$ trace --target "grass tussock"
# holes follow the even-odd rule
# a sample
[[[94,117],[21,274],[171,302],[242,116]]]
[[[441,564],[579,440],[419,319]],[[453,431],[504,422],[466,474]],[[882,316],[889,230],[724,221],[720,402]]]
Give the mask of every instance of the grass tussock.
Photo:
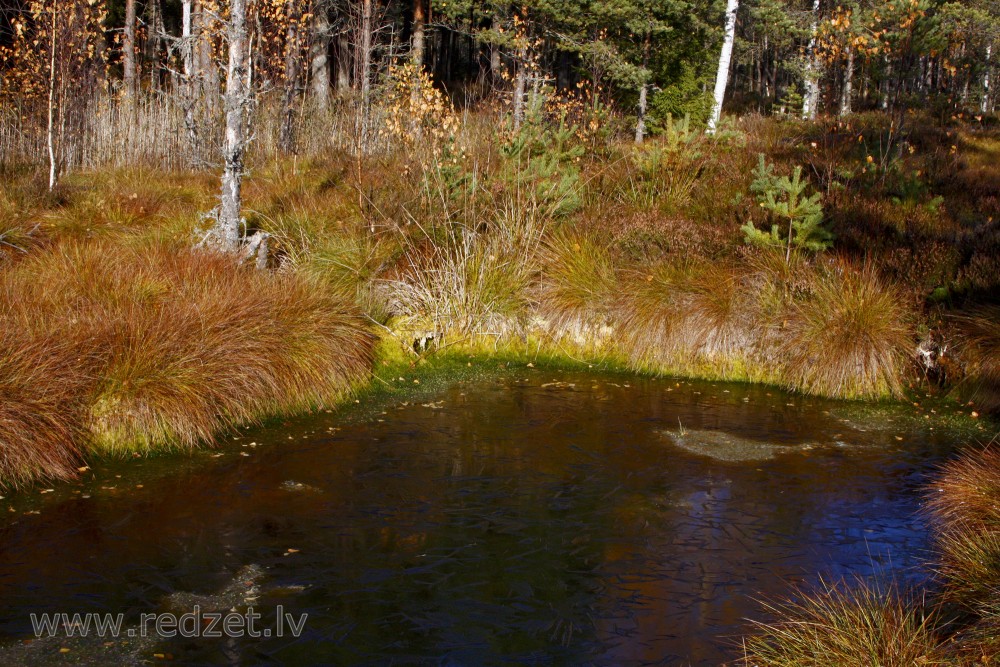
[[[607,247],[594,241],[591,237],[583,234],[561,231],[552,235],[545,245],[542,254],[542,272],[537,291],[538,314],[546,323],[548,331],[558,338],[568,337],[579,344],[596,343],[611,322],[614,305],[619,296],[620,284],[611,254]]]
[[[1000,504],[1000,448],[988,447],[981,451],[969,452],[946,464],[928,491],[927,510],[935,523],[939,570],[944,580],[947,596],[989,619],[1000,620]]]
[[[985,411],[995,412],[1000,411],[1000,306],[979,309],[968,315],[955,318],[961,330],[961,345],[967,365],[965,377],[959,388],[963,395]]]
[[[5,317],[4,327],[0,332],[0,461],[0,479],[10,485],[20,485],[40,476],[58,479],[68,478],[75,469],[80,453],[77,444],[81,434],[82,414],[81,395],[87,379],[80,371],[71,347],[55,339],[44,340],[19,335],[15,329],[9,327],[10,319]]]
[[[911,342],[907,311],[899,294],[883,281],[869,264],[859,268],[837,264],[813,275],[809,297],[796,302],[790,310],[787,328],[781,337],[782,376],[786,383],[804,392],[851,398],[892,395],[897,397],[902,395],[901,379]]]
[[[77,456],[88,452],[123,453],[173,447],[192,447],[233,426],[269,414],[301,409],[334,398],[368,371],[374,341],[352,304],[294,273],[272,274],[237,267],[230,257],[155,244],[94,242],[65,242],[20,262],[0,276],[0,318],[6,333],[3,363],[16,371],[3,374],[6,382],[16,382],[25,407],[43,400],[81,406],[66,413],[66,421],[43,426],[53,447],[36,446],[37,434],[9,419],[3,443],[7,470],[33,470],[36,475],[63,477],[72,473]],[[68,372],[30,372],[30,368],[71,367],[73,382],[60,381]],[[32,476],[26,473],[7,477],[16,482]],[[43,416],[60,413],[52,408],[39,411]],[[29,348],[36,358],[23,359]]]
[[[947,463],[930,488],[927,505],[927,509],[942,529],[951,530],[958,527],[975,526],[978,531],[989,530],[1000,530],[1000,448],[993,446],[972,454],[962,456]]]
[[[741,306],[740,273],[735,267],[696,260],[664,263],[644,272],[633,272],[631,283],[624,293],[628,295],[622,306],[621,324],[622,338],[628,355],[638,367],[657,367],[680,373],[701,373],[723,377],[745,377],[752,334],[747,326]]]
[[[905,667],[953,664],[935,628],[938,619],[935,611],[925,611],[921,600],[909,599],[894,589],[884,590],[875,585],[861,583],[852,587],[834,586],[816,594],[804,596],[801,601],[766,606],[766,611],[779,619],[773,622],[756,623],[758,632],[744,640],[744,656],[741,664],[752,667]]]

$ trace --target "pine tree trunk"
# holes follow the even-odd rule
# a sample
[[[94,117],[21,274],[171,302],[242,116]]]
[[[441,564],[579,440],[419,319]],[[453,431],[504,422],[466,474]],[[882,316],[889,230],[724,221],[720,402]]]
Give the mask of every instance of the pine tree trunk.
[[[126,96],[131,102],[135,98],[137,89],[136,78],[135,46],[136,10],[136,0],[126,0],[125,13],[125,22],[123,34],[122,60],[123,64],[123,78]]]
[[[160,45],[165,30],[162,17],[162,9],[160,5],[160,0],[148,0],[146,9],[148,16],[147,22],[148,30],[146,45],[146,50],[150,64],[150,90],[159,90],[160,86],[161,63],[160,56]]]
[[[241,216],[241,189],[244,165],[245,143],[245,122],[250,102],[250,92],[248,86],[249,65],[246,18],[246,0],[230,0],[231,15],[228,24],[228,46],[229,54],[224,103],[225,109],[224,172],[222,178],[221,201],[217,222],[216,232],[219,244],[224,250],[235,251],[239,248]]]
[[[722,107],[728,83],[729,71],[735,36],[736,17],[738,9],[738,0],[727,0],[725,29],[714,91],[714,100],[713,107],[707,130],[708,134],[714,134],[721,116]]]

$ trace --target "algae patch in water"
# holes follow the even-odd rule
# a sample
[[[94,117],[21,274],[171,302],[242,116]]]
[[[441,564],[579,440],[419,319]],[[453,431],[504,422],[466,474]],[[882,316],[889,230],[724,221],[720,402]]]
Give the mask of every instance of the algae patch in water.
[[[806,443],[791,445],[771,443],[739,437],[726,432],[714,430],[664,430],[659,433],[678,447],[692,454],[710,457],[719,461],[736,463],[743,462],[770,460],[781,454],[815,448],[816,443]]]

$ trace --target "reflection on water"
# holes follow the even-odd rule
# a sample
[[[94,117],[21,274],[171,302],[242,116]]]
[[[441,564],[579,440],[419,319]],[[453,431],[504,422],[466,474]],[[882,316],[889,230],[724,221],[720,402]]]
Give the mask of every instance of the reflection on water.
[[[70,498],[0,527],[0,635],[9,639],[31,635],[30,612],[124,612],[132,622],[141,612],[167,609],[170,602],[232,589],[235,574],[256,567],[255,606],[310,614],[303,637],[262,640],[171,640],[155,647],[179,660],[204,663],[451,664],[716,664],[731,654],[748,616],[760,618],[759,598],[784,594],[789,584],[873,573],[890,566],[898,577],[919,577],[927,538],[918,510],[919,486],[949,445],[931,430],[867,429],[837,417],[841,405],[758,388],[533,371],[527,378],[457,385],[428,402],[395,405],[367,423],[345,424],[326,414],[251,434],[260,447],[235,447],[205,465],[145,480],[140,489],[94,490],[90,498]],[[716,456],[726,442],[767,456]],[[61,658],[40,642],[34,659]]]

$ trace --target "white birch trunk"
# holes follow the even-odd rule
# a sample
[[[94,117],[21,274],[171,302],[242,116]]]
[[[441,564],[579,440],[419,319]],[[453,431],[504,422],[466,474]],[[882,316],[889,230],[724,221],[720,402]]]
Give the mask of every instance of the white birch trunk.
[[[854,73],[854,53],[852,48],[848,47],[846,69],[845,71],[839,113],[842,116],[852,114],[853,79]]]
[[[646,128],[645,119],[647,111],[647,100],[649,84],[648,81],[644,81],[641,86],[639,94],[637,120],[635,134],[635,144],[642,144],[644,139]],[[651,30],[647,30],[644,41],[642,67],[646,76],[648,76],[648,66],[651,44]]]
[[[818,32],[820,0],[813,0],[813,19],[810,34],[810,39],[807,52],[807,64],[805,74],[804,87],[805,91],[802,114],[804,119],[812,120],[816,118],[818,108],[820,91],[819,86],[820,67],[815,54]]]
[[[56,182],[56,163],[54,147],[54,105],[56,61],[57,3],[53,3],[52,12],[50,56],[48,103],[47,136],[47,148],[49,160],[49,180],[48,185],[50,191],[54,189]]]
[[[126,0],[122,53],[123,57],[123,76],[126,95],[129,100],[134,100],[137,88],[136,79],[135,46],[136,11],[136,0]]]
[[[330,34],[329,10],[325,3],[320,3],[316,10],[315,23],[314,21],[310,69],[312,94],[317,108],[324,110],[328,109],[331,89],[330,64],[329,60]]]
[[[735,34],[736,17],[738,9],[738,0],[727,0],[725,31],[723,44],[721,52],[714,91],[714,102],[711,116],[708,123],[707,134],[714,134],[721,116],[723,102],[728,83],[728,79]]]
[[[990,111],[990,73],[992,49],[992,45],[987,45],[986,52],[986,66],[983,78],[983,92],[981,106],[981,110],[984,114]]]
[[[241,191],[246,143],[245,122],[250,102],[246,15],[246,0],[230,0],[231,15],[228,24],[229,54],[224,102],[226,127],[223,154],[225,164],[222,179],[221,199],[216,230],[218,242],[225,251],[236,251],[240,245],[241,203]]]

